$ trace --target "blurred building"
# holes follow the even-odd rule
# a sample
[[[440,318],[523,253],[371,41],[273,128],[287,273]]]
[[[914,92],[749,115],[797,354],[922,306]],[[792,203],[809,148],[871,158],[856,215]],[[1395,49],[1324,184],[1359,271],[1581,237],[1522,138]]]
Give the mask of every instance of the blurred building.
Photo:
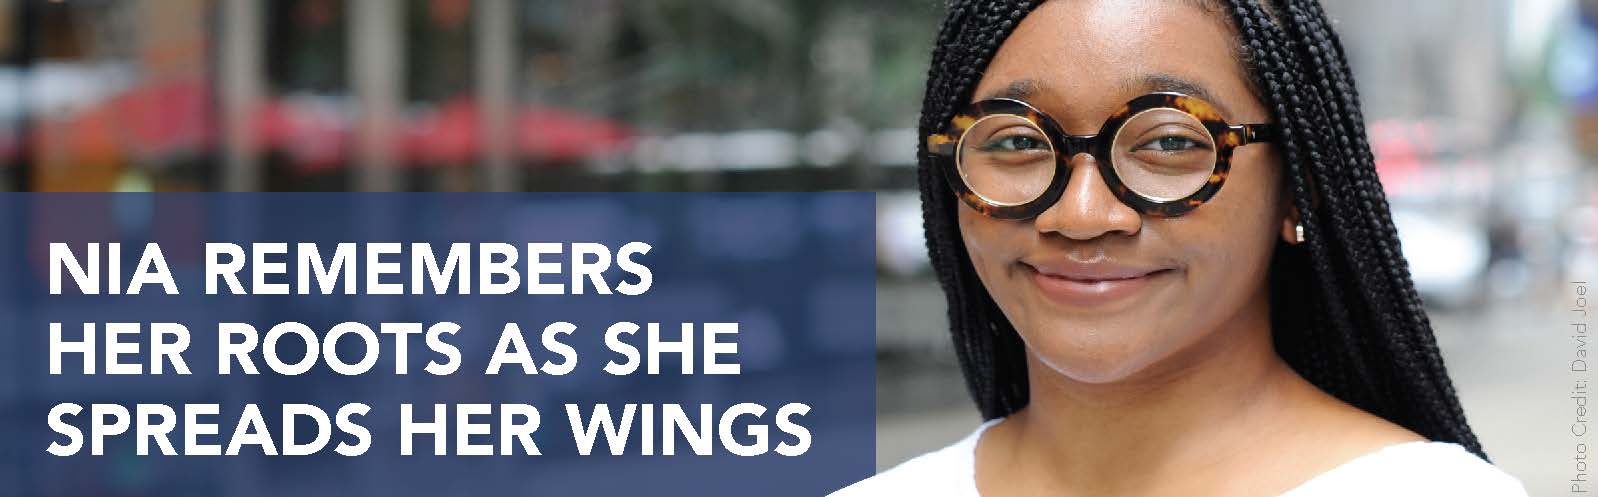
[[[874,188],[893,177],[908,178],[910,153],[881,139],[914,140],[903,128],[912,122],[938,5],[922,1],[842,2],[455,0],[11,0],[0,4],[0,48],[6,55],[0,86],[6,138],[0,142],[10,190],[347,190],[788,189]],[[882,172],[863,166],[893,165],[901,172]]]

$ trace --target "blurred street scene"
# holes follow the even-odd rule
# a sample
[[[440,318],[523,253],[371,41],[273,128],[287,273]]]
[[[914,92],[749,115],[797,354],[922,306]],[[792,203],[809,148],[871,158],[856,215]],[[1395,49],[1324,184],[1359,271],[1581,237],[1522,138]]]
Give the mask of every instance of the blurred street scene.
[[[914,172],[915,127],[931,42],[941,16],[941,0],[586,0],[3,0],[0,14],[0,189],[33,191],[336,190],[503,191],[588,190],[868,190],[881,192],[878,202],[879,466],[885,467],[963,436],[977,423],[948,343],[943,300],[926,264]],[[1371,139],[1408,258],[1470,418],[1494,459],[1540,496],[1568,488],[1568,336],[1564,313],[1575,297],[1566,282],[1598,279],[1598,0],[1323,0],[1336,20],[1359,81]]]
[[[0,122],[0,158],[7,162],[5,188],[19,190],[788,190],[867,189],[909,184],[914,118],[939,5],[930,1],[846,2],[471,0],[12,0],[0,2]]]

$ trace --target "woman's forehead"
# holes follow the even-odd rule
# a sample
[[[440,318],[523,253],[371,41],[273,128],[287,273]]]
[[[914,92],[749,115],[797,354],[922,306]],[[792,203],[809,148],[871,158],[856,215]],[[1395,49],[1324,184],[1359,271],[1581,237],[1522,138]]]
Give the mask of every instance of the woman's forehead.
[[[1237,111],[1250,115],[1253,98],[1238,62],[1236,37],[1221,16],[1190,1],[1160,0],[1056,0],[1044,3],[1026,17],[1005,40],[972,95],[975,100],[1002,95],[1028,101],[1063,120],[1081,119],[1085,122],[1111,112],[1135,96],[1154,91],[1174,91],[1193,95],[1215,104],[1228,117],[1238,117]]]

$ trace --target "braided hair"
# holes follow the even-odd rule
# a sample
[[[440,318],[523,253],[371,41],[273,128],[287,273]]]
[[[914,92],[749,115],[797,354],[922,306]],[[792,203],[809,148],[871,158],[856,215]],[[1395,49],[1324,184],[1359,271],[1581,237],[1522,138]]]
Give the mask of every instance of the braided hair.
[[[1283,180],[1304,227],[1306,242],[1297,246],[1279,243],[1273,256],[1269,285],[1274,346],[1285,361],[1308,381],[1333,396],[1433,440],[1457,443],[1485,459],[1482,449],[1466,421],[1400,249],[1387,202],[1376,173],[1355,85],[1342,45],[1317,0],[1199,0],[1233,29],[1238,40],[1238,58],[1256,94],[1282,126]],[[979,280],[961,239],[957,221],[957,200],[935,166],[924,142],[918,146],[918,175],[930,261],[947,298],[952,339],[970,394],[986,420],[1006,416],[1026,406],[1029,396],[1024,344]],[[934,44],[919,127],[920,137],[937,132],[967,100],[1003,41],[1040,0],[951,0]]]

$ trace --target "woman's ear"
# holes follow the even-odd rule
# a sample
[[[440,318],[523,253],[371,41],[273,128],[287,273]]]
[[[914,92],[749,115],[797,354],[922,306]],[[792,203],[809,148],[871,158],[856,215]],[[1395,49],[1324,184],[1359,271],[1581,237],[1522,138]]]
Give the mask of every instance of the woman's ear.
[[[1280,238],[1290,245],[1296,245],[1304,243],[1309,235],[1302,224],[1302,214],[1297,207],[1293,178],[1284,178],[1278,212],[1282,213],[1280,231]],[[1302,172],[1303,176],[1304,188],[1309,194],[1309,209],[1319,209],[1320,197],[1313,177],[1307,170]]]
[[[1283,218],[1281,228],[1281,236],[1283,240],[1289,244],[1295,245],[1303,242],[1305,234],[1304,235],[1299,210],[1294,206],[1288,205],[1285,209],[1287,213]]]

